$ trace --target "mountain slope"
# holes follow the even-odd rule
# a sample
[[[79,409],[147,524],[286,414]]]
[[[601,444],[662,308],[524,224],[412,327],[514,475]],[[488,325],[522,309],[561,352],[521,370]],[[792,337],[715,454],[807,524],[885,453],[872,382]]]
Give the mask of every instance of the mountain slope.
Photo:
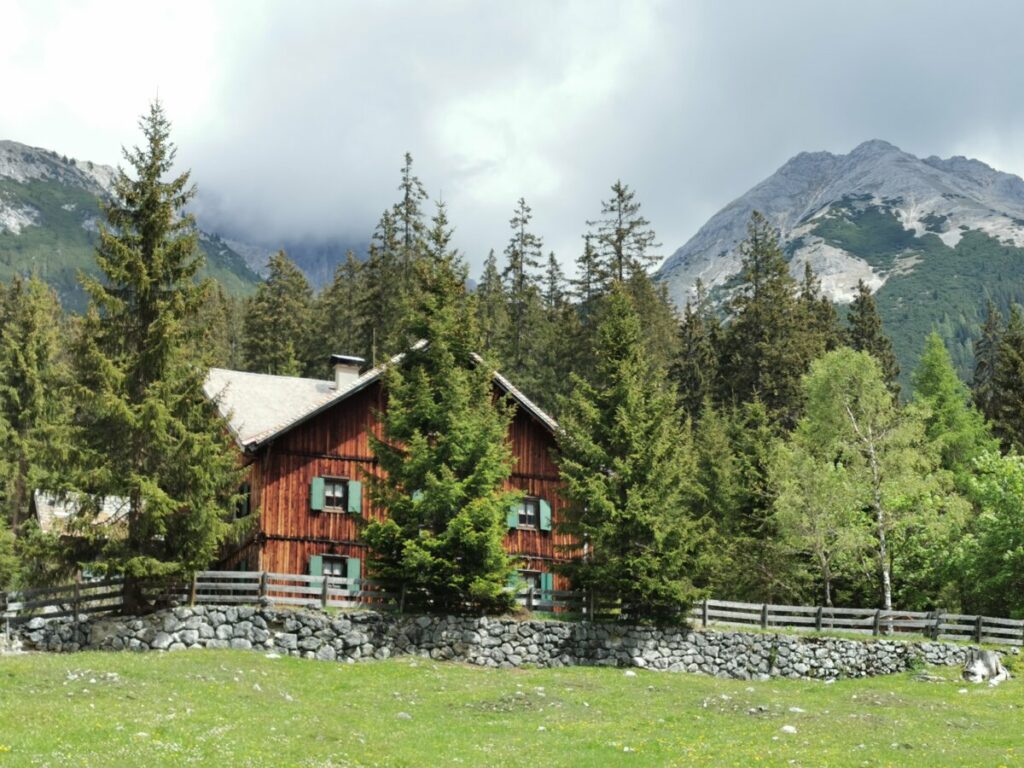
[[[733,283],[740,267],[739,247],[752,211],[759,210],[778,228],[794,274],[799,275],[808,261],[819,275],[825,292],[840,305],[849,301],[860,278],[875,290],[879,309],[901,361],[905,380],[916,361],[926,333],[934,326],[943,334],[962,374],[968,375],[973,364],[972,340],[977,334],[986,299],[991,297],[1004,307],[1024,299],[1024,180],[993,169],[983,163],[961,157],[920,159],[880,140],[863,143],[845,156],[821,152],[798,154],[772,175],[716,214],[662,266],[659,275],[678,304],[685,304],[698,277],[720,297]]]
[[[115,172],[112,167],[66,158],[53,152],[9,141],[0,141],[0,280],[6,281],[14,275],[35,272],[55,288],[66,308],[77,312],[85,306],[85,296],[78,283],[78,271],[98,274],[93,255],[101,216],[100,202],[109,197]],[[230,294],[247,295],[253,291],[259,278],[240,255],[217,236],[200,231],[200,246],[208,258],[203,274],[217,279]]]

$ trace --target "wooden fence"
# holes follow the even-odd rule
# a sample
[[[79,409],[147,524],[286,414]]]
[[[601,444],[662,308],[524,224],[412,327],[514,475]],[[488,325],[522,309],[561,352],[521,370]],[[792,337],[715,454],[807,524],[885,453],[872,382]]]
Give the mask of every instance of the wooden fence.
[[[939,612],[921,612],[851,608],[835,608],[746,603],[730,601],[705,600],[691,611],[691,617],[704,626],[713,625],[741,627],[755,626],[764,629],[781,628],[811,631],[835,631],[869,635],[918,634],[939,640],[970,640],[981,643],[1024,646],[1024,620],[1018,620]]]
[[[916,634],[939,640],[968,640],[990,644],[1024,645],[1024,620],[1017,620],[950,613],[759,604],[706,599],[694,606],[685,618],[702,626],[744,627],[882,635]],[[197,573],[189,586],[150,585],[149,592],[154,599],[173,599],[194,604],[259,604],[305,606],[328,608],[374,607],[402,611],[415,595],[388,590],[382,583],[367,579],[244,571],[206,571]],[[117,611],[122,605],[121,579],[112,579],[0,594],[0,614],[11,626],[41,615],[50,618]],[[550,613],[560,618],[600,621],[624,619],[615,601],[573,591],[528,589],[516,593],[516,602],[531,612]]]

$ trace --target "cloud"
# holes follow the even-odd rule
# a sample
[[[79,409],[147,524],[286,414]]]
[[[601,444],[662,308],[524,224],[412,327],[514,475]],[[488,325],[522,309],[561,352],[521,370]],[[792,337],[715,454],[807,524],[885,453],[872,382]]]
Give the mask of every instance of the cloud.
[[[102,162],[117,161],[119,145],[136,142],[135,120],[158,89],[174,124],[180,159],[200,185],[203,219],[232,235],[268,244],[308,238],[366,239],[383,209],[394,202],[403,152],[410,151],[431,194],[446,199],[458,242],[476,268],[490,248],[503,249],[514,202],[523,195],[534,209],[536,230],[567,265],[576,257],[586,220],[596,216],[612,182],[620,178],[635,188],[669,255],[712,214],[803,149],[845,152],[867,138],[884,138],[916,154],[972,154],[1003,170],[1024,173],[1021,28],[1024,6],[996,0],[982,4],[773,2],[516,2],[260,2],[0,2],[5,30],[0,65],[7,109],[0,111],[0,135]]]

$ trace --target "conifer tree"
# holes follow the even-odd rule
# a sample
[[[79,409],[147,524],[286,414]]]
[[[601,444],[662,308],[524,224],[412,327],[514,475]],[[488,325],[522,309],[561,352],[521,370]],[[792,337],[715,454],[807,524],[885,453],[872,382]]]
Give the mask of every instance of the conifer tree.
[[[506,338],[508,321],[507,302],[495,254],[492,248],[484,265],[484,270],[478,283],[476,291],[477,299],[476,303],[477,319],[481,340],[481,352],[500,365],[502,361],[499,354],[500,341]]]
[[[656,241],[656,235],[649,222],[640,212],[641,205],[628,185],[618,180],[611,186],[612,196],[601,204],[601,218],[586,223],[592,230],[596,253],[594,257],[597,275],[601,281],[603,290],[607,290],[614,281],[623,282],[636,273],[644,273],[658,261],[659,257],[649,251],[660,246]]]
[[[926,340],[924,351],[912,376],[913,390],[913,402],[923,407],[926,437],[938,448],[942,467],[953,474],[957,489],[966,493],[969,489],[969,482],[974,473],[974,463],[982,454],[998,450],[998,443],[992,436],[983,416],[972,404],[969,390],[958,376],[944,342],[937,332],[933,331]]]
[[[808,261],[805,265],[804,276],[800,286],[798,300],[811,348],[809,353],[812,360],[840,345],[841,337],[836,309],[831,300],[822,293],[820,280],[814,272]]]
[[[3,479],[0,485],[0,499],[10,535],[16,537],[29,517],[33,491],[39,489],[55,492],[66,490],[70,479],[65,469],[70,459],[71,408],[68,397],[69,373],[63,342],[66,329],[59,302],[52,289],[35,276],[27,279],[16,277],[3,292],[0,321],[0,463]]]
[[[598,257],[594,246],[595,234],[588,233],[583,236],[584,247],[582,252],[576,261],[576,277],[573,281],[573,288],[576,296],[582,307],[586,306],[599,294],[600,286]]]
[[[447,250],[416,265],[421,287],[415,312],[409,317],[407,333],[426,342],[409,350],[401,362],[388,368],[384,378],[388,405],[381,415],[382,437],[370,439],[384,476],[367,476],[373,504],[387,512],[387,520],[368,523],[362,535],[372,552],[371,566],[377,576],[406,591],[407,603],[426,600],[436,610],[501,612],[511,606],[511,595],[505,590],[513,566],[503,547],[507,511],[517,495],[503,490],[514,461],[505,438],[512,411],[506,404],[493,400],[492,368],[473,357],[479,342],[471,298],[465,293],[465,270],[456,254]],[[445,230],[435,217],[435,231]]]
[[[400,352],[406,345],[402,333],[402,326],[405,301],[401,288],[402,280],[399,260],[400,242],[392,210],[387,210],[382,214],[370,243],[367,261],[362,268],[363,290],[358,298],[360,319],[359,330],[361,354],[373,365],[395,353]]]
[[[208,356],[211,364],[216,367],[238,370],[244,369],[245,362],[243,348],[245,301],[227,294],[220,283],[213,283],[208,291],[207,297],[194,321],[198,331],[198,342],[196,352],[198,356]]]
[[[1000,339],[992,381],[994,418],[993,429],[1006,448],[1015,450],[1019,453],[1024,452],[1024,313],[1019,305],[1012,305],[1007,325]]]
[[[647,357],[639,317],[624,286],[615,283],[600,309],[595,384],[573,377],[572,393],[562,407],[560,421],[563,429],[558,438],[559,464],[565,487],[563,494],[568,503],[561,529],[587,544],[587,556],[573,561],[566,569],[576,587],[621,601],[624,616],[632,620],[647,618],[659,621],[678,620],[699,593],[694,584],[699,577],[699,549],[703,536],[691,514],[695,470],[689,433],[680,425],[674,394],[664,371],[653,367]]]
[[[887,385],[894,396],[898,396],[900,391],[898,380],[900,372],[899,363],[893,350],[891,341],[885,334],[875,301],[870,289],[864,281],[860,280],[857,287],[857,293],[852,302],[847,317],[848,327],[845,340],[846,345],[857,351],[864,351],[873,356],[879,363]]]
[[[788,428],[794,426],[801,409],[800,380],[820,347],[806,327],[798,304],[796,281],[791,277],[775,231],[762,215],[755,211],[748,226],[748,237],[741,246],[743,283],[730,300],[727,313],[732,318],[724,337],[720,381],[723,389],[719,399],[723,402],[737,404],[757,400],[764,404],[775,421]]]
[[[202,387],[207,371],[204,361],[194,357],[195,318],[208,286],[195,280],[202,263],[193,218],[182,211],[195,192],[187,172],[165,181],[174,166],[175,149],[169,138],[170,126],[158,101],[140,121],[145,144],[124,154],[134,176],[121,169],[114,180],[114,199],[105,209],[107,224],[102,226],[96,253],[101,279],[82,278],[91,301],[76,342],[77,449],[82,468],[81,489],[89,494],[88,512],[96,513],[103,498],[120,497],[127,506],[123,535],[115,527],[82,525],[93,547],[89,566],[95,573],[124,574],[124,611],[137,612],[145,602],[141,583],[148,577],[178,577],[208,566],[226,534],[241,475],[234,447],[213,404],[205,397]]]
[[[974,401],[985,418],[992,422],[997,418],[996,405],[997,394],[994,388],[994,378],[998,360],[999,347],[1003,329],[1002,317],[993,301],[989,300],[987,304],[986,318],[981,330],[981,335],[974,346],[975,365],[972,383]]]
[[[527,370],[533,331],[536,327],[540,309],[540,298],[535,271],[540,267],[542,239],[528,229],[533,216],[531,209],[520,197],[510,223],[512,233],[509,243],[505,250],[507,261],[502,275],[508,300],[509,323],[505,357],[511,375],[522,374]]]
[[[718,348],[720,343],[721,327],[702,281],[697,279],[694,298],[687,302],[679,328],[679,356],[672,368],[672,377],[677,387],[681,406],[685,414],[695,422],[699,420],[705,407],[718,390]]]
[[[316,343],[331,354],[356,354],[362,350],[358,333],[359,319],[359,297],[361,290],[361,264],[352,251],[348,251],[345,261],[336,267],[331,284],[325,288],[315,301],[313,314],[315,319]],[[319,372],[326,375],[327,358],[323,359]]]
[[[268,276],[257,288],[256,293],[249,302],[245,313],[243,343],[247,369],[253,372],[295,376],[303,374],[309,366],[317,364],[311,357],[312,290],[304,274],[287,256],[284,251],[279,251],[268,260]]]

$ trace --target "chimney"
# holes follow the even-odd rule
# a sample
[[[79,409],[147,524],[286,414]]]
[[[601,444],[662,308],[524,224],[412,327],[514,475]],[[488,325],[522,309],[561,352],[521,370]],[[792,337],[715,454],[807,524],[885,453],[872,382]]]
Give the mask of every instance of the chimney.
[[[362,357],[335,354],[330,357],[334,373],[334,389],[340,390],[346,387],[359,376],[360,370],[365,361]]]

